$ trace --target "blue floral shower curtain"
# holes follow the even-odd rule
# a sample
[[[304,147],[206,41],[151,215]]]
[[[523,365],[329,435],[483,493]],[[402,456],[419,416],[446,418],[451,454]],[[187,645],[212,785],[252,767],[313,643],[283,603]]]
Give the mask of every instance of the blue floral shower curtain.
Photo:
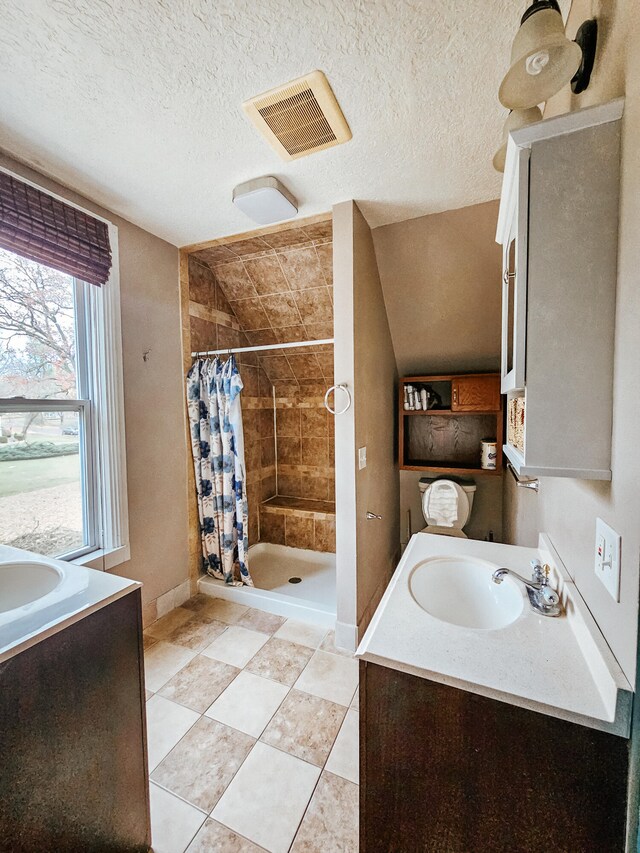
[[[240,395],[243,385],[233,354],[224,364],[217,358],[210,360],[197,359],[187,374],[187,398],[202,544],[203,564],[207,573],[232,585],[253,585],[248,566],[248,513],[242,420]]]

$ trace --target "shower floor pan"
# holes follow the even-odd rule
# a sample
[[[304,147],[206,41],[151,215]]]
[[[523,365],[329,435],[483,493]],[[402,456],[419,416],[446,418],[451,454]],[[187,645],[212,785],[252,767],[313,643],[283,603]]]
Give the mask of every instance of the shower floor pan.
[[[330,627],[334,625],[336,618],[336,554],[295,548],[268,543],[259,543],[249,548],[249,567],[255,586],[232,587],[219,580],[206,576],[199,579],[198,586],[201,593],[225,599],[286,617]],[[299,582],[291,583],[290,579],[298,578]]]

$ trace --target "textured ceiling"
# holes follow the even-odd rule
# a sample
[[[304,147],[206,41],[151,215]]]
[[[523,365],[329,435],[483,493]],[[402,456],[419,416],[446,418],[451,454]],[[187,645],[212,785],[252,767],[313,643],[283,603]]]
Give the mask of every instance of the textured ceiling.
[[[299,200],[302,217],[328,210],[336,202],[355,197],[372,227],[432,212],[455,208],[497,197],[500,183],[490,160],[499,139],[504,113],[497,101],[497,90],[508,61],[510,44],[525,4],[506,0],[262,0],[123,0],[0,0],[0,84],[3,92],[0,122],[1,148],[174,244],[183,245],[252,229],[252,223],[231,205],[231,189],[238,183],[269,173],[281,178]],[[353,132],[353,141],[290,163],[283,163],[243,116],[241,101],[317,68],[325,71]]]

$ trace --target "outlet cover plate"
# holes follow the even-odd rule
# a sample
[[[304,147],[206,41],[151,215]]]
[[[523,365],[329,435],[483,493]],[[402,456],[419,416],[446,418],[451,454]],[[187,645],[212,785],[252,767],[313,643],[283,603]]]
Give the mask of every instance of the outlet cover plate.
[[[358,449],[359,470],[365,469],[367,464],[366,457],[366,446]]]
[[[597,517],[596,522],[595,559],[595,573],[616,602],[619,601],[621,536],[601,519]]]

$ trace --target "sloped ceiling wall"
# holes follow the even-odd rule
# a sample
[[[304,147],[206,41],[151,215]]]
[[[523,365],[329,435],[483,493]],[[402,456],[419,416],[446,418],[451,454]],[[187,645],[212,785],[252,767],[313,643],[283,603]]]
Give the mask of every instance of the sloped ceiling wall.
[[[295,227],[234,242],[222,243],[194,252],[191,256],[209,266],[250,346],[333,338],[333,252],[331,219],[301,227]],[[333,383],[333,345],[317,346],[259,353],[260,364],[270,381],[277,386],[293,385],[315,393]]]

